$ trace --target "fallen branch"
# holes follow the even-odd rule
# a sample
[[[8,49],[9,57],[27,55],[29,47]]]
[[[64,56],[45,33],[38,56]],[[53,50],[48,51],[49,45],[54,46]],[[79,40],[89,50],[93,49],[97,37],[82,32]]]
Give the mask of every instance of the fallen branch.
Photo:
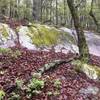
[[[74,57],[76,58],[71,58],[68,60],[54,60],[53,62],[46,64],[38,70],[37,69],[37,73],[39,73],[41,75],[47,71],[51,69],[59,67],[59,65],[66,63],[70,63],[75,66],[76,67],[74,67],[77,72],[82,72],[86,74],[88,78],[89,77],[91,79],[95,80],[99,80],[100,78],[100,67],[93,65],[87,64],[77,59],[80,59],[78,58]]]
[[[55,68],[62,64],[72,62],[74,59],[75,61],[75,58],[71,58],[68,60],[54,60],[54,61],[44,65],[44,66],[37,71],[38,73],[42,74],[47,71],[51,69],[51,68]]]

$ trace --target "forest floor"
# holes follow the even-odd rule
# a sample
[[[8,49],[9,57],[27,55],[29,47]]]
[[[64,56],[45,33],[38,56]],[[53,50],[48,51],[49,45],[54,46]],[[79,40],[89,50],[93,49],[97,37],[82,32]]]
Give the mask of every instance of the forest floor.
[[[100,91],[98,94],[92,95],[94,94],[89,94],[81,93],[80,90],[89,87],[87,86],[92,86],[100,88],[100,82],[94,81],[90,79],[83,73],[77,73],[73,67],[74,66],[69,63],[65,64],[63,64],[58,67],[54,69],[51,69],[43,74],[42,77],[43,80],[46,80],[44,88],[41,90],[42,92],[31,97],[31,99],[28,99],[26,96],[25,91],[21,90],[20,94],[21,98],[20,100],[100,100]],[[0,71],[3,71],[1,72],[0,73],[0,89],[3,89],[6,93],[7,94],[4,100],[10,100],[8,99],[12,92],[14,91],[15,87],[14,87],[16,83],[15,82],[16,79],[20,79],[23,80],[25,86],[28,83],[33,73],[35,72],[41,67],[45,64],[54,61],[52,60],[67,59],[74,57],[75,55],[71,53],[69,53],[66,55],[60,52],[58,53],[56,53],[53,51],[52,50],[48,52],[42,51],[31,51],[24,48],[19,49],[15,48],[12,48],[13,51],[19,50],[21,54],[21,55],[17,57],[12,56],[8,54],[0,54]],[[91,55],[91,63],[96,65],[100,66],[100,57],[98,57]],[[56,80],[59,79],[61,83],[59,87],[58,87],[59,89],[56,88],[53,84],[54,80]],[[12,100],[16,100],[18,99],[14,99]],[[58,94],[57,92],[58,90]]]

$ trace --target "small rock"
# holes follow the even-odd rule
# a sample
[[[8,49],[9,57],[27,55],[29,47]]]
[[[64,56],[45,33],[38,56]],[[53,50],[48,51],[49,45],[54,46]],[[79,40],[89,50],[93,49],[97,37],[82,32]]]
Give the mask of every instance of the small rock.
[[[92,94],[95,95],[99,92],[99,88],[97,87],[92,86],[88,86],[87,89],[83,88],[79,91],[80,93],[88,95],[88,94]]]

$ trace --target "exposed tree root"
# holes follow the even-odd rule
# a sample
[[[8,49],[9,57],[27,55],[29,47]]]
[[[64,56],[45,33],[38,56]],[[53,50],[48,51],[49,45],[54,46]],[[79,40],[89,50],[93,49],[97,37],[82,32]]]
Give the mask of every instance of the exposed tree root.
[[[75,58],[71,58],[68,60],[56,60],[50,63],[46,64],[37,71],[38,73],[42,74],[51,69],[52,68],[60,67],[58,66],[65,63],[70,63],[74,65],[75,65],[75,70],[78,72],[82,72],[86,74],[89,78],[95,80],[99,80],[100,78],[100,67],[93,65],[87,64]]]
[[[72,62],[74,59],[75,61],[75,58],[71,58],[68,60],[54,60],[53,62],[46,64],[41,68],[37,71],[37,72],[42,74],[47,71],[51,69],[51,68],[55,68],[62,64]]]

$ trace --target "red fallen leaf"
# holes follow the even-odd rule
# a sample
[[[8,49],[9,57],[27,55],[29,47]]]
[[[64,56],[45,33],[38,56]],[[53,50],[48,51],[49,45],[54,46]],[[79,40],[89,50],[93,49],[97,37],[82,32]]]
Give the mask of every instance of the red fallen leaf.
[[[1,64],[0,69],[6,70],[6,74],[0,76],[0,88],[4,88],[5,86],[9,87],[12,83],[15,83],[15,79],[17,78],[22,79],[26,82],[28,82],[32,75],[32,73],[36,72],[36,70],[45,64],[51,62],[56,59],[56,60],[61,59],[69,59],[69,58],[74,56],[74,54],[70,53],[66,55],[61,53],[62,52],[56,53],[51,50],[50,52],[40,51],[34,51],[28,50],[25,48],[17,48],[16,47],[12,48],[14,51],[18,49],[21,53],[21,57],[20,55],[17,59],[13,59],[9,56],[11,55],[0,55],[0,62],[6,62],[3,64]],[[72,65],[70,64],[62,64],[57,68],[53,70],[53,69],[45,73],[42,78],[44,78],[46,74],[47,75],[51,77],[45,79],[49,81],[46,84],[46,85],[45,89],[43,89],[41,94],[32,98],[34,100],[46,100],[44,99],[51,100],[46,97],[48,97],[46,93],[46,92],[50,91],[55,92],[55,87],[54,89],[53,82],[51,82],[55,79],[60,79],[62,83],[62,85],[60,91],[61,94],[58,96],[53,96],[51,97],[52,99],[53,100],[53,98],[56,100],[84,100],[84,95],[80,94],[79,91],[81,88],[85,88],[90,85],[92,85],[96,86],[100,88],[100,82],[94,82],[94,81],[89,79],[85,74],[81,73],[77,74],[75,70],[74,70]],[[91,59],[90,62],[92,63],[100,66],[100,57],[98,57],[91,55]],[[24,93],[24,95],[22,95],[23,100],[27,100]],[[6,65],[8,67],[5,69]],[[4,84],[1,83],[4,82]]]

